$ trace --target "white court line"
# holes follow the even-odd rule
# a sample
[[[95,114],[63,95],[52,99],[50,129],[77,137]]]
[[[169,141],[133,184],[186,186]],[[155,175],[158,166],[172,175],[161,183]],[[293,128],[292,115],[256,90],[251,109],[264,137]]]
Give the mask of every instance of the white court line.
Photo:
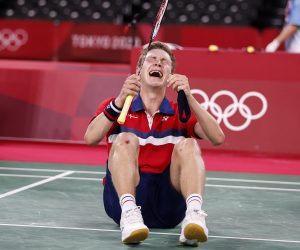
[[[84,228],[72,227],[52,226],[35,225],[15,224],[6,224],[2,223],[4,224],[0,224],[0,226],[18,227],[31,228],[37,228],[54,229],[75,230],[90,231],[111,232],[115,232],[120,233],[120,230],[105,229],[95,228]],[[260,241],[274,242],[289,243],[295,243],[300,244],[300,241],[292,240],[276,239],[258,238],[244,237],[224,236],[220,236],[213,235],[208,237],[211,238],[230,239],[239,240]],[[150,232],[150,234],[161,235],[167,235],[178,236],[180,235],[175,233],[155,232]]]
[[[296,189],[276,188],[268,187],[248,186],[230,185],[226,185],[210,184],[206,183],[205,187],[215,187],[220,188],[218,187],[225,188],[239,189],[250,190],[260,190],[277,191],[296,192],[300,192],[300,189]],[[0,174],[0,176],[16,177],[29,178],[47,178],[51,176],[28,175],[24,175],[6,174]],[[102,178],[95,178],[77,177],[63,177],[60,179],[69,180],[80,180],[93,181],[97,181],[101,182],[102,180]],[[72,172],[77,172],[75,171],[74,171]],[[1,199],[1,195],[0,197]]]
[[[106,174],[106,172],[90,171],[85,171],[69,170],[65,170],[49,169],[44,169],[28,168],[16,168],[4,167],[0,167],[0,170],[9,170],[24,171],[41,172],[60,172],[73,171],[77,173],[90,174]]]
[[[228,185],[219,185],[209,184],[205,184],[205,187],[215,187],[230,188],[237,189],[258,190],[264,190],[277,191],[281,191],[296,192],[300,192],[300,189],[293,189],[277,188],[259,187],[253,186],[255,187],[249,186],[242,186],[236,185],[238,186]]]
[[[215,181],[213,180],[220,181],[236,182],[240,182],[257,183],[274,184],[291,185],[300,185],[300,182],[291,182],[275,181],[259,180],[251,179],[247,179],[229,178],[220,178],[208,177],[205,179]]]
[[[206,179],[209,180],[221,181],[236,182],[261,183],[270,184],[289,185],[300,185],[300,182],[291,182],[275,181],[271,181],[255,179],[247,179],[229,178],[207,177]],[[73,171],[75,172],[73,173],[92,174],[99,175],[97,174],[105,175],[106,173],[107,172],[91,171],[87,171],[67,170],[47,169],[26,168],[16,168],[4,167],[0,167],[0,170],[9,170],[24,171],[43,172],[60,172]],[[13,174],[10,176],[18,176]],[[90,178],[93,179],[95,178]]]
[[[31,178],[48,178],[52,176],[35,175],[29,175],[7,174],[0,174],[0,176],[13,177]],[[82,177],[63,177],[59,179],[81,180],[96,181],[101,181],[104,179],[100,178],[96,178]]]
[[[62,173],[60,174],[40,181],[29,185],[27,185],[23,187],[10,191],[0,195],[0,199],[6,197],[23,191],[31,188],[34,187],[50,182],[60,178],[74,173],[74,171],[66,171],[68,172]]]
[[[255,179],[247,179],[229,178],[207,177],[206,179],[209,180],[221,181],[236,182],[240,182],[259,183],[274,184],[293,185],[300,185],[300,182],[291,182],[275,181],[271,181]],[[14,170],[19,171],[48,172],[62,172],[71,171],[69,170],[46,169],[26,168],[16,168],[4,167],[0,167],[0,170]],[[93,171],[84,171],[70,170],[73,171],[76,173],[91,174],[101,174],[105,175],[106,173],[107,172]]]

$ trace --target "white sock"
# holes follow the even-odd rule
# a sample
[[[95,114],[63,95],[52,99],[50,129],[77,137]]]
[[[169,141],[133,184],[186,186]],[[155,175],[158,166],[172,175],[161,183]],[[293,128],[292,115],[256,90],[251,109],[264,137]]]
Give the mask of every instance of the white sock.
[[[196,193],[192,193],[194,194],[189,195],[186,200],[187,210],[192,210],[197,209],[201,210],[202,206],[203,200],[201,195]]]
[[[122,211],[127,211],[133,208],[137,207],[135,197],[131,194],[128,193],[123,195],[120,198],[120,204]]]

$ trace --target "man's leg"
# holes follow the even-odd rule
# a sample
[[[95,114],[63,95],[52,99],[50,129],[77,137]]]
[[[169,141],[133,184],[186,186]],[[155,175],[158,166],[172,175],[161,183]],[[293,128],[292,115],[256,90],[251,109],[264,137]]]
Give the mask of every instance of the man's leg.
[[[138,159],[139,149],[139,145],[138,138],[134,134],[130,133],[120,133],[117,137],[112,146],[109,156],[108,165],[110,172],[112,176],[112,180],[119,197],[127,193],[135,196],[135,189],[139,182]]]
[[[111,148],[108,162],[108,166],[110,171],[113,183],[119,197],[122,210],[120,225],[122,233],[122,241],[127,244],[140,242],[147,238],[150,230],[144,225],[140,210],[140,207],[136,207],[135,196],[135,189],[140,180],[138,168],[139,140],[133,133],[122,133],[118,135]]]
[[[195,245],[199,242],[203,242],[207,241],[208,233],[205,222],[205,218],[206,214],[201,210],[202,202],[202,196],[204,192],[205,182],[205,168],[203,160],[201,156],[201,152],[196,140],[187,137],[175,145],[172,155],[171,161],[170,174],[171,182],[175,189],[183,195],[186,200],[187,206],[186,216],[182,224],[182,230],[180,238],[180,242],[190,245]]]
[[[201,152],[198,145],[196,140],[190,138],[186,138],[181,141],[175,145],[172,156],[171,163],[171,181],[176,190],[182,193],[186,199],[191,193],[197,193],[201,195],[204,193],[205,179],[205,168],[203,160],[201,156]]]

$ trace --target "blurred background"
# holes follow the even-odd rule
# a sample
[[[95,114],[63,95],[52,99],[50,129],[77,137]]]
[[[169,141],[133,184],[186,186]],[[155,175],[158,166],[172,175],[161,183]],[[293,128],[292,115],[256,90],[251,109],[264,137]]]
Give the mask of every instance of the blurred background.
[[[1,0],[1,18],[10,19],[39,20],[43,19],[45,20],[91,22],[109,23],[120,24],[128,23],[135,19],[139,22],[146,23],[152,23],[160,4],[159,0],[149,1],[133,0],[131,1],[121,0],[110,1],[102,0],[10,0]],[[195,25],[242,26],[249,26],[261,29],[271,27],[279,27],[283,25],[284,11],[287,0],[229,0],[225,1],[217,0],[193,0],[189,1],[178,0],[174,1],[170,1],[164,20],[165,24],[180,25],[184,24]]]
[[[107,97],[117,95],[127,75],[134,71],[137,56],[142,45],[148,42],[160,1],[135,0],[0,0],[0,134],[1,142],[19,141],[79,144],[83,144],[83,135],[99,103]],[[300,139],[298,131],[300,124],[299,104],[300,82],[298,71],[300,63],[299,55],[286,53],[282,45],[276,53],[266,53],[264,49],[279,33],[285,22],[286,0],[170,0],[156,39],[172,44],[181,49],[175,51],[178,62],[177,72],[188,75],[192,89],[200,102],[210,106],[210,111],[218,120],[227,137],[225,144],[215,149],[204,143],[202,147],[209,150],[289,157],[300,157],[300,148],[296,146]],[[216,45],[217,51],[211,51],[210,45]],[[169,98],[176,98],[173,92]]]
[[[159,0],[150,1],[134,0],[130,1],[120,0],[109,1],[103,0],[0,0],[1,34],[1,45],[7,48],[0,49],[0,57],[5,58],[80,61],[90,61],[120,63],[129,63],[129,51],[132,46],[139,46],[147,42],[152,24],[160,4]],[[164,27],[160,30],[158,39],[185,47],[207,47],[211,44],[216,44],[222,48],[240,49],[249,46],[253,46],[258,49],[262,49],[275,35],[284,23],[285,8],[287,0],[194,0],[188,1],[174,0],[169,2],[168,7],[162,22]],[[9,33],[18,30],[14,35],[20,39],[15,41]],[[24,51],[25,42],[28,49]],[[21,52],[18,47],[23,47]],[[7,47],[3,44],[7,42]],[[12,55],[11,50],[15,51]]]
[[[181,230],[174,229],[162,232],[158,228],[141,247],[136,249],[120,245],[118,228],[110,223],[101,202],[107,156],[106,139],[94,147],[87,146],[83,140],[85,132],[100,103],[107,98],[117,96],[126,78],[136,70],[136,64],[142,45],[148,43],[153,25],[161,0],[0,0],[0,246],[0,250],[34,249],[111,249],[146,250],[157,249],[188,250],[178,244],[176,234]],[[203,140],[198,140],[207,172],[204,209],[209,212],[208,224],[211,235],[209,242],[198,249],[256,249],[260,250],[299,249],[300,237],[300,145],[300,53],[287,53],[283,44],[275,53],[267,53],[265,48],[280,32],[285,24],[287,0],[170,0],[156,39],[173,45],[176,58],[176,73],[187,75],[194,98],[216,118],[226,136],[225,143],[216,148]],[[177,92],[169,89],[166,97],[176,102]]]

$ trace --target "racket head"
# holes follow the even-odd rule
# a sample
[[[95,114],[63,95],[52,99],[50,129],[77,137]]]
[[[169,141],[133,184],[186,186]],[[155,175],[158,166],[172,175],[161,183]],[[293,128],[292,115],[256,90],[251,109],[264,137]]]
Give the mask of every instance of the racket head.
[[[140,72],[145,60],[147,54],[151,45],[159,30],[162,19],[166,10],[168,4],[168,0],[162,0],[159,10],[158,10],[156,18],[154,23],[153,26],[149,41],[146,52],[145,56],[142,61],[141,66],[139,70],[138,75],[140,75]]]
[[[158,10],[156,18],[154,23],[153,28],[151,35],[150,40],[153,40],[156,36],[159,30],[162,19],[166,10],[168,4],[168,0],[162,0],[159,10]]]

